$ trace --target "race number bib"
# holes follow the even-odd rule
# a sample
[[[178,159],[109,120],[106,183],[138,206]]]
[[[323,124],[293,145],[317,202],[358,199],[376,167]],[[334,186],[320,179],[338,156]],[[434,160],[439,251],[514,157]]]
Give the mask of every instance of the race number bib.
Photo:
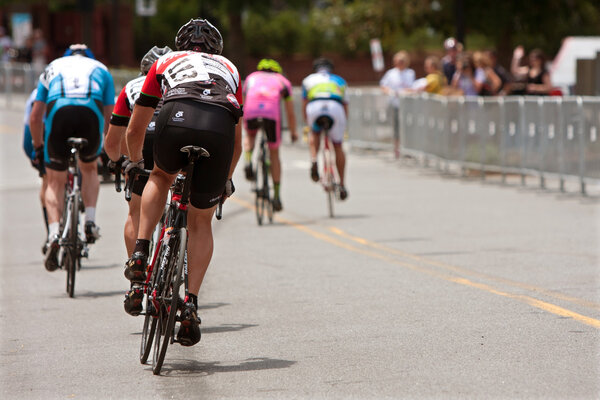
[[[171,64],[167,66],[164,72],[164,77],[167,81],[170,87],[173,88],[185,83],[200,81],[207,81],[211,79],[207,71],[201,56],[190,55],[176,60]]]

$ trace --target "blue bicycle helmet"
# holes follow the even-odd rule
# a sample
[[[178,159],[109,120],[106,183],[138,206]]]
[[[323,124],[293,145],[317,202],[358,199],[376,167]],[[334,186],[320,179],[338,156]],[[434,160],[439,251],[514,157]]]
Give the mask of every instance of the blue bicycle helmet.
[[[73,44],[72,43],[62,56],[81,55],[93,59],[95,59],[95,57],[91,50],[84,44]]]

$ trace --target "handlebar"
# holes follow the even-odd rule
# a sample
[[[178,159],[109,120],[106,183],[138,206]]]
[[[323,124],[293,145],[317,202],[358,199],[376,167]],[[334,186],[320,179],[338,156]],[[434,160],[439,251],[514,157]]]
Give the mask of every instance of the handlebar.
[[[115,163],[115,172],[114,170],[115,178],[115,188],[116,192],[121,192],[122,188],[121,189],[122,179],[122,170],[121,172],[122,166],[122,158]]]
[[[222,219],[222,209],[224,200],[224,196],[222,196],[221,200],[220,200],[216,210],[216,214],[215,215],[218,221]]]
[[[151,170],[144,169],[136,167],[133,167],[129,172],[127,181],[125,187],[125,197],[126,201],[131,201],[131,192],[133,184],[137,176],[150,176]]]

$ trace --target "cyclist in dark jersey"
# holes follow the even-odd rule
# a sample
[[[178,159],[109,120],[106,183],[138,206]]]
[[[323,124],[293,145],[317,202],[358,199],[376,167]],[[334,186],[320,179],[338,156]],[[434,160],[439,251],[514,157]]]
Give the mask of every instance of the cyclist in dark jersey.
[[[223,45],[221,34],[211,23],[203,19],[192,19],[180,28],[176,36],[176,51],[163,56],[153,64],[146,78],[127,129],[127,144],[132,166],[143,166],[142,149],[144,133],[161,98],[164,102],[156,122],[156,135],[154,147],[154,168],[142,195],[139,231],[133,254],[126,264],[125,275],[130,281],[145,281],[150,237],[162,214],[167,193],[177,174],[185,166],[186,156],[179,151],[183,146],[194,145],[203,147],[210,153],[210,157],[195,165],[192,182],[188,218],[189,239],[187,256],[189,296],[185,298],[177,338],[182,345],[192,346],[200,340],[200,320],[197,315],[197,296],[212,255],[213,241],[211,226],[212,218],[217,205],[223,197],[233,194],[232,175],[241,153],[241,138],[242,94],[239,74],[235,66],[221,54]]]
[[[168,46],[161,48],[155,46],[143,56],[140,65],[140,70],[142,75],[130,81],[124,86],[117,99],[105,140],[105,150],[109,158],[115,163],[120,159],[121,155],[128,156],[125,140],[126,129],[134,108],[135,102],[139,97],[145,78],[153,64],[162,56],[172,51]],[[132,255],[138,231],[141,200],[142,193],[148,178],[144,176],[138,176],[132,186],[132,195],[128,205],[128,214],[124,228],[125,243],[128,257]],[[160,102],[146,130],[142,151],[146,169],[152,169],[154,165],[153,158],[153,146],[155,135],[155,122],[160,110]],[[137,315],[142,311],[143,285],[133,284],[125,296],[124,305],[125,310],[128,314]]]

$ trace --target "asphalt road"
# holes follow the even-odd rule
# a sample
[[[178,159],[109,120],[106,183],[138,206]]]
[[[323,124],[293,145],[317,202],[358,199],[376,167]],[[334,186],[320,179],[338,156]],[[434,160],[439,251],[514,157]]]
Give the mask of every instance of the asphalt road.
[[[121,234],[127,206],[110,184],[101,187],[97,218],[103,236],[93,248],[77,278],[74,300],[65,295],[65,271],[46,272],[40,250],[44,234],[38,198],[39,180],[21,152],[21,109],[0,110],[0,233],[0,397],[6,399],[203,398],[334,399],[425,398],[596,399],[600,397],[599,203],[597,199],[446,176],[402,162],[392,162],[388,155],[349,153],[348,202],[336,204],[339,217],[328,219],[324,192],[309,180],[306,147],[284,146],[283,211],[272,225],[256,226],[250,190],[239,168],[235,176],[237,193],[224,207],[224,220],[214,223],[215,253],[200,295],[203,340],[193,348],[169,347],[162,376],[153,376],[150,366],[138,363],[138,350],[143,319],[126,316],[121,303],[127,286],[121,270],[126,256]]]

